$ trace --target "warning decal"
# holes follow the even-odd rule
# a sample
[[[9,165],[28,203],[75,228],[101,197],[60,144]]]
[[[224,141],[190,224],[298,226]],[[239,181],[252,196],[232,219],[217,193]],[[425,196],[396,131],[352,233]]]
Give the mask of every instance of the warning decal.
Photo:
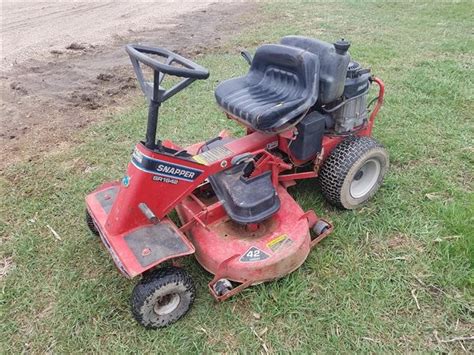
[[[283,234],[279,236],[278,236],[267,243],[267,247],[273,251],[274,252],[278,251],[279,250],[292,244],[294,242],[290,239],[289,239],[287,234]]]
[[[194,156],[193,159],[200,164],[209,165],[220,160],[224,159],[229,156],[232,155],[233,152],[229,149],[224,146],[219,146],[217,147],[209,150]]]
[[[256,247],[252,247],[246,251],[240,258],[240,262],[252,262],[261,261],[266,259],[270,256],[258,248]]]

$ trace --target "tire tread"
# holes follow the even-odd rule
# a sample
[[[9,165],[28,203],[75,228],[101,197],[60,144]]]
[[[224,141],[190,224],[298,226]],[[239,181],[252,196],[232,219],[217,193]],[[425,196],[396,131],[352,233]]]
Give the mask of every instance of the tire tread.
[[[345,178],[352,166],[362,159],[363,155],[369,151],[376,148],[385,148],[373,138],[365,136],[350,136],[341,142],[332,152],[323,165],[319,174],[319,179],[323,196],[331,204],[340,208],[346,209],[341,200],[341,193]]]
[[[135,287],[132,294],[131,301],[131,310],[134,317],[140,324],[149,329],[164,327],[175,322],[187,313],[195,298],[195,288],[194,283],[190,275],[183,269],[175,267],[164,267],[152,271],[143,275],[143,277]],[[174,284],[183,284],[190,293],[190,302],[188,307],[184,313],[162,320],[160,324],[151,323],[151,322],[144,318],[144,314],[142,312],[142,306],[150,295],[154,293],[156,289],[175,283]]]
[[[96,227],[93,221],[92,217],[86,208],[85,215],[86,213],[85,217],[86,223],[89,229],[94,235],[99,236],[99,232]]]

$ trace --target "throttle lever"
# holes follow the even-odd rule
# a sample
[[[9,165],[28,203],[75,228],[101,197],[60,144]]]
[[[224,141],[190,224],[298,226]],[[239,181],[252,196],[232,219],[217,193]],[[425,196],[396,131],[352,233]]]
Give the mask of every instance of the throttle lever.
[[[241,55],[248,64],[251,65],[253,57],[252,56],[248,51],[244,50],[240,52]]]

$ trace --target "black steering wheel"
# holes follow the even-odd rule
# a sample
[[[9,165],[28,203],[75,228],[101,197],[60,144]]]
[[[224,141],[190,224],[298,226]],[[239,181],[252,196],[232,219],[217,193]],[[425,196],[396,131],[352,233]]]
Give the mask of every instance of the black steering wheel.
[[[129,55],[137,77],[141,87],[148,99],[161,103],[169,98],[189,85],[194,81],[198,79],[207,79],[209,76],[209,70],[192,61],[166,49],[157,47],[152,47],[135,44],[130,44],[126,46],[126,50]],[[160,86],[165,74],[173,76],[180,77],[184,79],[168,90],[164,90]],[[145,81],[140,63],[148,66],[154,70],[154,78],[153,83]],[[163,63],[149,55],[154,55],[165,59]],[[181,66],[172,66],[173,62]]]

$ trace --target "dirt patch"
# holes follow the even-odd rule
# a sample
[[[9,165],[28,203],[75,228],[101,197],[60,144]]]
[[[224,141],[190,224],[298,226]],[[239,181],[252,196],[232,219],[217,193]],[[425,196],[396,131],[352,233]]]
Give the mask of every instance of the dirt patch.
[[[413,244],[413,240],[408,235],[399,233],[396,233],[391,236],[387,241],[387,245],[390,250],[405,250],[411,248]]]
[[[14,64],[19,64],[26,60],[33,58],[38,59],[48,57],[48,52],[55,54],[66,53],[65,49],[74,51],[83,50],[91,46],[108,44],[113,41],[114,37],[127,36],[131,32],[138,32],[160,27],[172,26],[177,16],[190,14],[194,11],[202,10],[216,0],[203,0],[183,3],[175,1],[158,2],[142,1],[103,1],[30,1],[26,2],[14,1],[2,1],[2,25],[0,29],[0,40],[2,47],[2,67],[9,67]]]
[[[2,259],[0,259],[0,281],[7,276],[8,273],[15,268],[15,264],[12,257],[6,257]]]
[[[382,258],[389,259],[397,259],[404,260],[409,257],[425,251],[423,243],[414,236],[402,233],[395,233],[388,236],[386,239],[374,241],[371,245],[372,251],[377,255]]]
[[[0,141],[3,147],[0,159],[0,171],[13,161],[26,160],[31,161],[62,146],[75,143],[75,133],[80,129],[97,120],[130,104],[130,99],[138,95],[136,80],[128,58],[123,49],[125,43],[136,42],[156,44],[190,57],[200,53],[216,50],[238,31],[254,20],[247,15],[254,12],[255,4],[237,3],[225,5],[214,4],[164,23],[158,28],[140,31],[130,31],[125,35],[117,35],[111,43],[98,45],[76,40],[72,41],[61,49],[49,50],[49,56],[26,60],[1,73],[1,94]]]

